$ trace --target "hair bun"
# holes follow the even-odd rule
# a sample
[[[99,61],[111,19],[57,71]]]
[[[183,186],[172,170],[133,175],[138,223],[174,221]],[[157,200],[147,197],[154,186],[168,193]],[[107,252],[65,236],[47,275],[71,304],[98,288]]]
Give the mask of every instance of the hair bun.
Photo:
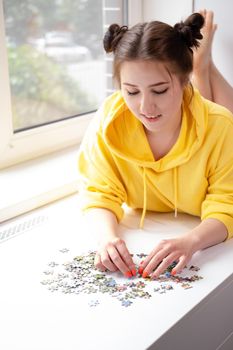
[[[203,38],[203,37],[200,31],[204,24],[204,18],[201,14],[197,13],[193,14],[187,18],[185,22],[180,22],[176,24],[175,24],[174,28],[179,34],[189,48],[196,47],[196,49],[199,45],[199,41],[197,41]]]
[[[107,53],[114,52],[117,46],[117,45],[124,34],[128,29],[128,27],[127,26],[123,26],[121,27],[117,24],[111,24],[106,32],[103,41],[103,45],[105,50]]]

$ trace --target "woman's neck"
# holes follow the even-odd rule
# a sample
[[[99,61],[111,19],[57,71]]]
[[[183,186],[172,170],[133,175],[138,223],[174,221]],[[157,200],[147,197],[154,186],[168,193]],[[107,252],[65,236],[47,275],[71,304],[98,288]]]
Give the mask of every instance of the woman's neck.
[[[164,157],[172,148],[176,142],[179,136],[180,132],[182,119],[181,116],[181,112],[180,114],[179,123],[176,124],[178,125],[173,125],[173,127],[168,129],[162,130],[158,133],[152,132],[148,130],[145,130],[146,135],[153,154],[156,161]]]

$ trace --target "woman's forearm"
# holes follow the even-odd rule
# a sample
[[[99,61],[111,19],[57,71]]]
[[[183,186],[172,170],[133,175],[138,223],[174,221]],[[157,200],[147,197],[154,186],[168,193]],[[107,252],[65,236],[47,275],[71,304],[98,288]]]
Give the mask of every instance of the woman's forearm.
[[[86,211],[84,215],[85,215],[85,220],[89,230],[101,240],[102,239],[109,239],[118,237],[117,231],[118,229],[118,222],[115,214],[109,210],[102,208],[91,208]]]
[[[98,208],[94,208],[88,210],[85,214],[91,234],[95,235],[98,241],[99,246],[95,256],[94,264],[96,268],[102,271],[108,270],[114,272],[119,270],[128,278],[136,275],[136,268],[129,251],[126,245],[124,240],[119,237],[118,232],[118,223],[116,215],[112,212],[110,210]]]
[[[227,238],[228,232],[226,227],[223,223],[216,219],[210,219],[202,220],[201,224],[196,227],[190,232],[187,235],[191,237],[193,244],[193,251],[195,252],[222,242]]]

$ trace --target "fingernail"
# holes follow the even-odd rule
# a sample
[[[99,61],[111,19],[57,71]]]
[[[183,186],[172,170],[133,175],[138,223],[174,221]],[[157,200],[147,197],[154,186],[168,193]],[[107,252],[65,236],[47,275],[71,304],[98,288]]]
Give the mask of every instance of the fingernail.
[[[140,263],[140,265],[142,265],[144,261],[143,259]]]
[[[138,272],[141,276],[143,273],[143,268],[141,267],[139,267]]]
[[[147,278],[148,276],[148,274],[145,270],[142,275],[143,278]]]
[[[172,276],[175,276],[176,274],[176,270],[172,270],[171,273]]]
[[[126,275],[124,276],[128,278],[132,277],[132,275],[130,271],[128,271],[123,275]]]
[[[134,276],[136,276],[136,270],[134,268],[132,271],[131,269],[131,274]]]

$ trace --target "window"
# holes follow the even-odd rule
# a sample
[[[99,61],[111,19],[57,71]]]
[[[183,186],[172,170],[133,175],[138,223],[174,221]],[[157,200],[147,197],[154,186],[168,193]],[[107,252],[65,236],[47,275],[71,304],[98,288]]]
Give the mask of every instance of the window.
[[[127,24],[127,0],[53,0],[49,1],[39,0],[1,0],[0,17],[0,88],[0,164],[1,168],[65,147],[76,144],[80,141],[91,115],[98,107],[110,90],[109,83],[111,76],[109,65],[102,48],[102,42],[103,34],[109,24],[115,22],[122,24]]]
[[[103,51],[101,45],[101,39],[103,35],[102,25],[103,21],[102,0],[88,1],[45,1],[25,0],[20,2],[11,0],[3,3],[5,23],[5,29],[7,44],[13,123],[13,128],[15,133],[25,129],[55,121],[68,118],[95,110],[104,98],[104,68]]]

